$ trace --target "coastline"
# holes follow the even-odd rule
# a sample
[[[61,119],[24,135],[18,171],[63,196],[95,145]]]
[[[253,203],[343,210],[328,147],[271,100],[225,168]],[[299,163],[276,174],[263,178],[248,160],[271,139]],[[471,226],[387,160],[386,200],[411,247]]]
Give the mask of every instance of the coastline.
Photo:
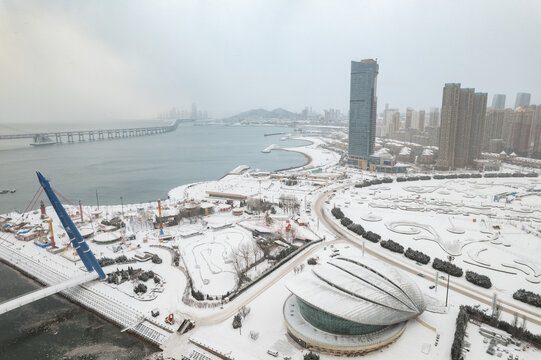
[[[132,336],[158,349],[162,348],[165,340],[164,336],[168,336],[155,327],[153,322],[138,323],[137,319],[148,318],[141,309],[126,305],[130,303],[115,303],[114,297],[105,302],[101,301],[105,296],[106,292],[99,287],[86,284],[57,293],[64,298],[121,329],[127,330]],[[0,244],[0,261],[24,276],[45,287],[65,280],[72,274],[59,272],[56,265],[34,259],[26,252],[22,252],[15,249],[7,243]],[[296,138],[292,140],[300,140],[306,142],[305,144],[287,148],[275,148],[281,150],[299,153],[305,157],[305,162],[301,165],[270,171],[270,173],[274,173],[297,169],[301,170],[314,163],[319,167],[323,158],[318,154],[323,152],[318,141],[302,138]],[[172,188],[166,194],[170,194],[173,190],[180,188],[187,189],[201,183],[221,181],[219,178],[212,180],[186,183]],[[149,201],[136,204],[151,204],[156,201]],[[118,208],[121,205],[110,205]],[[12,256],[14,252],[19,256]],[[100,302],[93,299],[99,298]],[[230,174],[226,173],[222,178]],[[138,326],[133,327],[137,322]],[[115,311],[117,315],[112,315]]]
[[[306,158],[306,162],[303,164],[299,166],[295,166],[287,168],[279,169],[274,172],[290,171],[289,170],[301,169],[311,164],[313,161],[312,157],[306,153],[305,153],[301,151],[283,148],[278,148],[280,149],[273,149],[276,150],[280,150],[285,151],[294,152],[298,153],[302,155]]]
[[[278,172],[294,170],[298,169],[302,169],[309,165],[313,162],[313,158],[307,153],[300,150],[294,150],[297,148],[301,148],[314,145],[314,141],[307,138],[297,137],[291,137],[290,140],[306,141],[308,144],[291,147],[288,148],[278,147],[271,149],[271,151],[278,150],[298,153],[304,156],[306,160],[304,164],[297,166],[293,166],[291,167],[278,169],[273,172]]]

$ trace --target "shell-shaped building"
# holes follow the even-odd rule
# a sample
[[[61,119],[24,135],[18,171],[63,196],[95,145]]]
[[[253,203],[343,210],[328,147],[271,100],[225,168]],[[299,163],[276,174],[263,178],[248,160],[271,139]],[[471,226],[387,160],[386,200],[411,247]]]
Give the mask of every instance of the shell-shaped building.
[[[411,280],[386,263],[364,257],[360,258],[340,256],[330,260],[325,264],[313,266],[307,271],[291,279],[286,285],[291,293],[284,305],[284,316],[289,335],[302,346],[308,348],[337,355],[359,355],[376,349],[390,343],[399,337],[404,330],[407,320],[416,317],[424,311],[425,305],[422,294],[418,286]]]

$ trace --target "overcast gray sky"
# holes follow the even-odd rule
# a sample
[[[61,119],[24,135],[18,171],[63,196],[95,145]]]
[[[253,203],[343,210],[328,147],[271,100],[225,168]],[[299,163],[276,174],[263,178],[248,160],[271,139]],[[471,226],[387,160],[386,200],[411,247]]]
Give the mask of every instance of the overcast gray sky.
[[[489,105],[494,93],[506,93],[508,106],[514,105],[516,92],[532,92],[532,103],[541,103],[541,0],[394,1],[278,1],[36,1],[0,0],[0,123],[48,121],[104,121],[112,119],[149,118],[174,106],[188,108],[193,101],[217,118],[250,109],[283,107],[296,112],[309,105],[318,110],[329,108],[348,109],[350,60],[377,58],[381,68],[378,80],[378,111],[387,103],[402,110],[407,106],[422,108],[441,105],[442,88],[445,82],[460,82],[465,86],[489,93]]]

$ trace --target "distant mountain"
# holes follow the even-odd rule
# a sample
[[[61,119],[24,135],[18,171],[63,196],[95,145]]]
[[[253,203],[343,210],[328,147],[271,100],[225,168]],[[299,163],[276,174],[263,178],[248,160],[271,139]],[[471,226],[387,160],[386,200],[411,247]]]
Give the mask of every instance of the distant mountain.
[[[299,114],[291,112],[282,108],[278,108],[271,111],[263,109],[256,109],[247,111],[230,117],[224,120],[233,121],[257,120],[274,119],[292,119],[290,120],[298,119]]]

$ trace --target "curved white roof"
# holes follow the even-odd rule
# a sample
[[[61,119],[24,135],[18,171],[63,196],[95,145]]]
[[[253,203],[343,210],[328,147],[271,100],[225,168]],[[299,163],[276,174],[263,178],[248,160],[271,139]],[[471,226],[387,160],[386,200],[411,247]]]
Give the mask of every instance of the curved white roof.
[[[345,257],[341,256],[330,260],[326,264],[313,266],[311,270],[295,277],[286,284],[287,288],[296,296],[312,306],[335,316],[355,322],[373,325],[389,325],[404,321],[417,316],[424,311],[425,305],[421,291],[415,283],[387,264],[376,260],[365,258]]]

